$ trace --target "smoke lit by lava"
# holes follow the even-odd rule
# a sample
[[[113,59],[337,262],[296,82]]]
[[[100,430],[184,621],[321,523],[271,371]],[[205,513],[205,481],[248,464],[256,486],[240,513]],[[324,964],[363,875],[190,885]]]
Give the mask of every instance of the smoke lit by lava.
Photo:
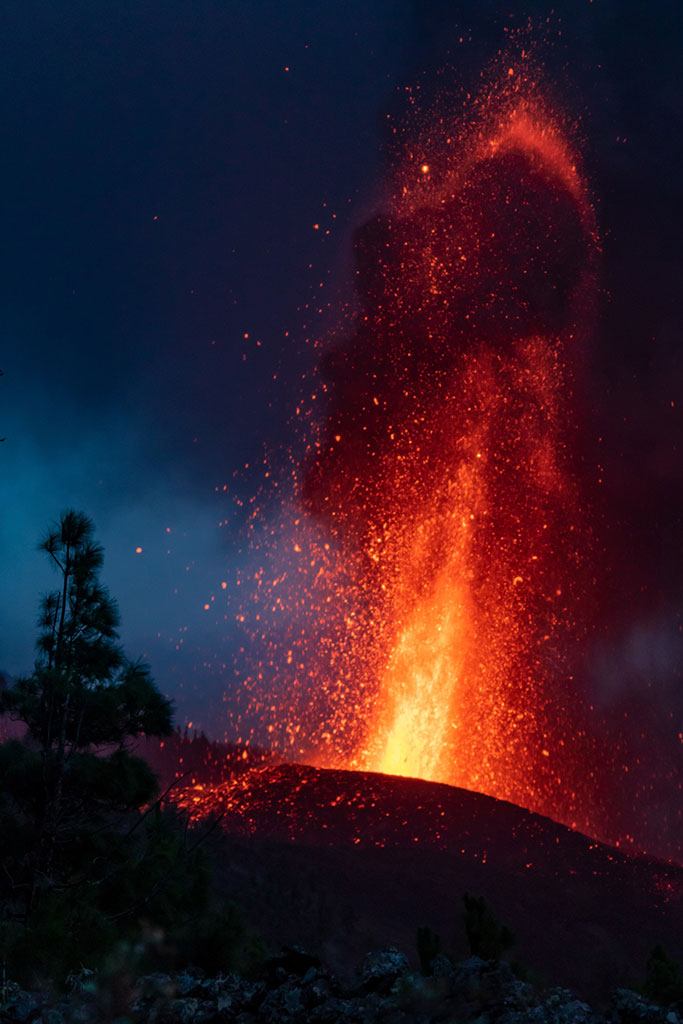
[[[529,81],[514,66],[507,69],[507,82],[472,107],[463,123],[438,121],[419,145],[416,139],[398,172],[389,212],[371,221],[357,236],[358,288],[363,300],[353,336],[325,360],[331,386],[330,412],[320,446],[312,458],[303,490],[308,507],[327,521],[346,559],[354,557],[365,605],[354,632],[367,652],[354,762],[367,768],[454,783],[571,818],[579,776],[575,760],[585,758],[569,678],[568,647],[582,634],[578,611],[585,582],[583,563],[587,534],[572,459],[574,413],[572,395],[594,279],[595,234],[591,204],[565,131]]]
[[[598,244],[594,213],[574,142],[574,130],[549,102],[528,59],[507,63],[495,84],[458,113],[418,114],[402,128],[383,210],[358,231],[355,240],[357,299],[344,340],[327,350],[303,419],[318,424],[303,465],[293,467],[298,494],[270,535],[268,560],[256,571],[239,618],[262,648],[257,666],[242,679],[238,698],[241,741],[265,738],[288,758],[328,767],[354,768],[440,781],[503,798],[604,837],[604,794],[598,780],[601,749],[589,726],[576,671],[586,647],[595,584],[589,498],[583,488],[578,447],[579,389],[595,306]],[[312,414],[323,400],[326,412],[322,422]]]

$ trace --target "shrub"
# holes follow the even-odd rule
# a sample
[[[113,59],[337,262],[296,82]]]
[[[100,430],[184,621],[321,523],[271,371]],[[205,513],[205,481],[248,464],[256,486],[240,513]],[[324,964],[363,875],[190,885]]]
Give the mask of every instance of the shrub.
[[[641,988],[642,994],[657,1003],[664,1005],[683,999],[683,972],[679,963],[669,956],[661,944],[657,944],[652,950],[647,960],[645,981]]]
[[[430,977],[432,973],[432,964],[437,955],[441,952],[441,941],[439,935],[427,926],[417,928],[417,950],[421,968],[423,974]]]
[[[465,929],[471,953],[485,960],[500,959],[503,953],[512,948],[516,941],[513,932],[506,926],[499,923],[483,897],[474,896],[466,891],[463,896]]]

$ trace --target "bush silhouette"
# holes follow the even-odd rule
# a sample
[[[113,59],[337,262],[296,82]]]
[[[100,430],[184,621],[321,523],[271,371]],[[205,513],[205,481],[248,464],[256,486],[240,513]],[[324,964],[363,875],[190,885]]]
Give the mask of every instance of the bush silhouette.
[[[646,966],[646,978],[641,990],[644,995],[655,1002],[666,1005],[683,999],[683,972],[679,963],[670,957],[661,944],[657,944],[652,950],[648,958]]]
[[[432,965],[435,958],[441,951],[441,941],[439,935],[427,926],[417,928],[417,950],[421,969],[423,974],[430,977],[432,973]]]
[[[471,953],[485,960],[499,959],[504,953],[515,945],[515,938],[513,932],[506,926],[499,923],[483,897],[477,897],[466,891],[463,896],[465,929]]]

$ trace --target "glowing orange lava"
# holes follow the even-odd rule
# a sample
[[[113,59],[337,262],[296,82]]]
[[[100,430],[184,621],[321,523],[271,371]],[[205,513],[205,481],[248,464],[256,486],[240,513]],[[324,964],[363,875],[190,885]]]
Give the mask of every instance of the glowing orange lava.
[[[446,782],[501,797],[586,828],[597,813],[584,805],[591,785],[591,759],[571,678],[573,653],[585,634],[580,609],[587,596],[584,550],[589,536],[575,466],[573,393],[590,316],[597,244],[592,210],[568,129],[543,98],[531,70],[504,67],[500,85],[466,106],[464,117],[432,117],[426,129],[407,131],[386,209],[356,233],[359,308],[346,339],[326,354],[323,369],[328,416],[310,450],[302,481],[303,508],[281,535],[294,538],[270,569],[255,572],[258,613],[246,617],[268,652],[244,684],[242,721],[259,718],[261,730],[292,757],[331,767],[352,767]]]
[[[541,738],[538,718],[549,687],[548,674],[558,672],[556,647],[572,624],[567,621],[567,560],[575,557],[572,522],[563,521],[564,537],[557,537],[558,512],[573,511],[574,492],[562,458],[562,381],[555,344],[530,338],[505,357],[481,348],[465,360],[458,377],[459,396],[449,409],[460,435],[440,439],[449,449],[450,472],[433,481],[418,510],[395,526],[381,556],[395,576],[386,607],[394,632],[370,716],[370,727],[358,762],[368,769],[447,782],[510,798],[527,797],[535,779],[536,746],[552,742]]]
[[[399,168],[390,210],[358,233],[359,290],[364,303],[353,337],[327,360],[332,395],[327,437],[314,456],[305,489],[308,505],[331,526],[345,559],[353,561],[362,578],[361,625],[353,634],[365,651],[366,688],[351,690],[365,726],[346,762],[371,770],[448,782],[570,816],[577,752],[569,753],[566,723],[558,730],[558,716],[572,714],[565,651],[581,634],[577,609],[585,531],[572,465],[572,387],[580,336],[592,279],[595,238],[592,209],[565,131],[523,76],[517,74],[475,106],[475,117],[457,127],[440,119],[418,151]]]

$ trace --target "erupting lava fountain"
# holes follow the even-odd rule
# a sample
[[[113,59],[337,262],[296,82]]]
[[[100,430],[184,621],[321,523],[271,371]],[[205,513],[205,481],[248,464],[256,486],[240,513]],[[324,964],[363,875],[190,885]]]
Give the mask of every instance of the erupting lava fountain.
[[[586,633],[593,572],[590,563],[591,530],[579,473],[576,393],[595,303],[598,244],[593,210],[567,125],[544,98],[537,76],[522,58],[504,69],[498,84],[467,104],[461,117],[434,117],[426,130],[405,129],[385,211],[368,222],[355,236],[358,299],[350,333],[322,358],[322,392],[328,410],[301,472],[299,508],[292,512],[293,548],[269,581],[261,572],[258,631],[267,641],[269,622],[286,607],[293,623],[273,631],[267,655],[243,689],[242,722],[258,717],[289,755],[321,766],[362,769],[439,781],[500,797],[599,834],[595,745],[587,730],[575,672]]]

